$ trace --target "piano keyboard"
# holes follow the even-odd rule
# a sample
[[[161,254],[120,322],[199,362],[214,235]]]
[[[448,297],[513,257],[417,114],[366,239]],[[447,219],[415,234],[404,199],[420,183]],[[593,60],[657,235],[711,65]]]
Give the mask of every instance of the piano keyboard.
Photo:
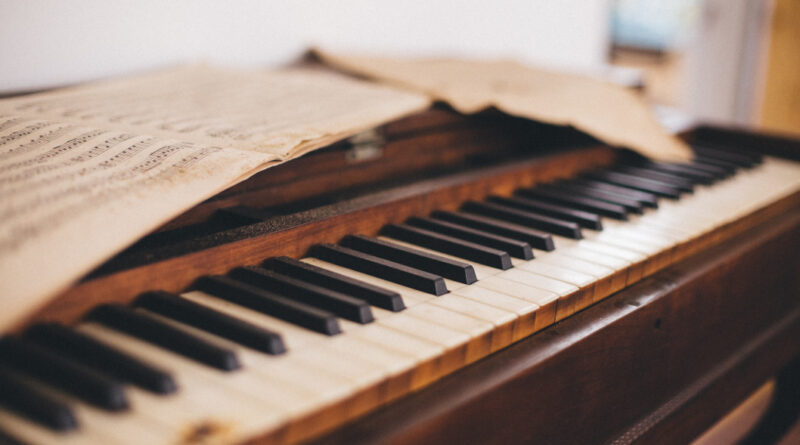
[[[224,276],[206,276],[181,296],[157,291],[142,295],[129,305],[108,304],[96,307],[75,327],[39,323],[19,335],[0,338],[0,442],[38,444],[69,443],[130,444],[237,442],[259,437],[280,442],[302,440],[416,389],[530,335],[643,278],[698,249],[698,240],[713,237],[724,226],[800,190],[800,166],[789,161],[697,148],[698,158],[690,164],[668,164],[631,160],[570,179],[518,190],[512,195],[465,203],[459,211],[442,211],[385,227],[379,236],[348,235],[337,245],[316,245],[305,259],[267,258],[262,264],[234,269]]]

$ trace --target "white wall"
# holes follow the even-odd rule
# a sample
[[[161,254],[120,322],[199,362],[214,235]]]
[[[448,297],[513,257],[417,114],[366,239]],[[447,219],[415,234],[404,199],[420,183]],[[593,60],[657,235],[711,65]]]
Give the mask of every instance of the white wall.
[[[358,50],[397,55],[459,55],[473,57],[514,57],[526,62],[586,68],[604,63],[607,53],[609,0],[461,0],[390,0],[271,0],[267,1],[247,0],[225,1],[199,0],[0,0],[0,93],[37,89],[198,60],[241,66],[275,65],[291,61],[310,45],[317,44],[340,50]]]
[[[688,59],[686,111],[703,120],[743,124],[755,124],[755,110],[760,102],[765,74],[769,26],[773,4],[772,0],[704,0],[696,34],[687,48]]]

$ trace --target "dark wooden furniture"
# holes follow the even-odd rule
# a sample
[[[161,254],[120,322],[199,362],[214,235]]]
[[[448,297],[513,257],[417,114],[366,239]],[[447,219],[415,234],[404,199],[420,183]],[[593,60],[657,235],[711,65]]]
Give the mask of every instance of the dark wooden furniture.
[[[378,409],[364,397],[354,412],[363,414],[342,425],[316,415],[286,431],[273,432],[256,441],[278,442],[312,438],[319,443],[682,443],[695,437],[765,380],[781,372],[800,351],[800,194],[794,194],[674,251],[669,264],[654,261],[641,267],[642,281],[495,354]],[[453,210],[466,200],[510,194],[516,188],[563,177],[613,162],[619,153],[576,133],[491,114],[466,119],[442,108],[390,124],[371,135],[375,146],[344,142],[265,172],[197,206],[106,263],[18,326],[44,320],[73,321],[99,302],[132,300],[138,294],[154,287],[179,292],[201,275],[221,273],[277,255],[300,257],[315,243],[334,242],[351,233],[374,234],[383,226],[437,210]],[[684,136],[736,148],[760,147],[766,154],[797,155],[797,142],[703,127]]]

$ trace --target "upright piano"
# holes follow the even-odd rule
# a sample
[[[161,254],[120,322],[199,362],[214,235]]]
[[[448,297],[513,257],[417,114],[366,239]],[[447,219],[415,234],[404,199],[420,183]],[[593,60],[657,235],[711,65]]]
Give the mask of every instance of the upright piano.
[[[608,147],[574,131],[488,113],[467,117],[438,106],[265,171],[187,211],[105,263],[0,339],[0,442],[41,444],[372,443],[684,443],[693,439],[770,378],[779,378],[776,402],[791,397],[779,414],[793,416],[790,382],[796,382],[800,344],[800,142],[733,129],[698,127],[681,135],[694,147],[696,158],[690,163],[660,163]]]

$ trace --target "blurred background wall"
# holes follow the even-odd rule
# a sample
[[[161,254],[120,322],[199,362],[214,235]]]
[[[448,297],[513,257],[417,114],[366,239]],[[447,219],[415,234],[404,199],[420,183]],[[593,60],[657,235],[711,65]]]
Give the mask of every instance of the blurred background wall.
[[[626,83],[643,82],[650,100],[699,118],[743,124],[761,124],[776,131],[800,133],[800,93],[798,89],[800,50],[798,0],[530,0],[462,1],[314,0],[233,0],[224,2],[208,0],[72,0],[0,0],[0,94],[13,94],[195,61],[250,67],[277,66],[296,60],[311,44],[342,51],[360,51],[388,55],[440,55],[482,58],[512,57],[531,64],[571,69],[621,79]]]

